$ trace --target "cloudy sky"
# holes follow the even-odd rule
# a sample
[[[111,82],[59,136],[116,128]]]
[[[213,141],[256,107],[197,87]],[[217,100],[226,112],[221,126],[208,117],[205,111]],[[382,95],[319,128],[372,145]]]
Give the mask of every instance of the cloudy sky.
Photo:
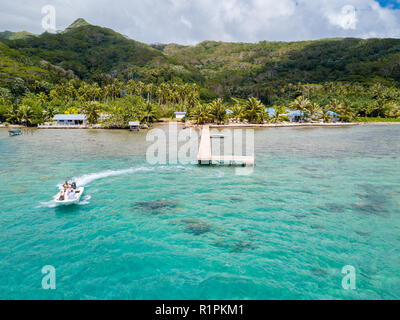
[[[43,33],[42,21],[45,16],[42,12],[43,6],[52,5],[56,10],[56,29],[64,29],[76,19],[82,17],[90,23],[111,28],[134,39],[147,43],[168,43],[193,44],[206,40],[245,42],[255,42],[263,40],[281,40],[285,41],[317,39],[331,37],[389,37],[400,38],[400,0],[112,0],[4,0],[0,1],[0,30],[20,31],[25,30],[35,33]]]

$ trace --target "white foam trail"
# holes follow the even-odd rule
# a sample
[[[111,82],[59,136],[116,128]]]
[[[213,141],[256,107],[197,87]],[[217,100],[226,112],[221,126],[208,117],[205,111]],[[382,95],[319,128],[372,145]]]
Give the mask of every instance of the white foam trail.
[[[93,181],[109,177],[118,176],[138,172],[155,171],[155,170],[164,171],[190,170],[192,167],[179,166],[168,166],[150,167],[146,167],[130,168],[122,170],[109,170],[97,173],[85,174],[79,177],[75,177],[69,180],[77,183],[77,187],[85,187]],[[41,202],[41,205],[37,208],[44,207],[53,208],[57,206],[57,203],[53,200],[46,202]],[[91,195],[86,195],[80,203],[81,205],[90,204],[89,200],[91,199]],[[61,183],[56,186],[61,190],[63,183]]]
[[[42,205],[35,207],[38,208],[44,207],[53,208],[57,206],[57,203],[53,200],[47,202],[43,202],[39,203]]]
[[[75,182],[77,182],[76,183],[78,187],[82,187],[86,186],[92,182],[96,180],[103,179],[109,177],[117,176],[122,175],[134,173],[140,171],[151,171],[155,169],[149,168],[141,167],[139,168],[132,168],[121,170],[110,170],[102,172],[89,174],[86,174],[79,177],[75,177],[70,180]]]
[[[91,203],[88,201],[92,198],[91,197],[90,195],[86,195],[83,200],[84,201],[80,201],[79,204],[80,205],[85,205]]]
[[[130,168],[122,170],[109,170],[97,173],[85,174],[79,177],[75,177],[69,180],[77,183],[77,187],[84,187],[96,180],[103,179],[109,177],[118,176],[127,174],[131,174],[137,172],[142,172],[159,170],[162,171],[185,170],[189,167],[179,166],[160,166],[158,167],[146,167]],[[57,185],[60,189],[62,187],[62,183]]]

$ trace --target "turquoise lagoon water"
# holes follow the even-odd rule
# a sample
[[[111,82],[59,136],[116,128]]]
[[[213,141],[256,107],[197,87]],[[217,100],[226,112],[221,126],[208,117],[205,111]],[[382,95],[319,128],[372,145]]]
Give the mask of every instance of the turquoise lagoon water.
[[[400,125],[366,125],[348,128],[276,128],[256,130],[255,134],[257,166],[251,176],[237,176],[233,167],[198,167],[194,165],[151,165],[146,162],[146,132],[71,130],[37,130],[29,134],[10,138],[4,129],[0,129],[0,299],[400,299]],[[72,177],[87,189],[81,205],[55,208],[50,198],[57,192],[57,185]],[[56,269],[56,290],[43,290],[41,267],[52,264]],[[343,275],[341,271],[346,264],[356,267],[356,290],[344,290],[341,285]]]

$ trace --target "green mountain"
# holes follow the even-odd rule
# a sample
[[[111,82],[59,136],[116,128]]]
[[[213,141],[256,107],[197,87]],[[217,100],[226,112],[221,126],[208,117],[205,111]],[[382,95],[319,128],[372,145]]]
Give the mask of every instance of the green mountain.
[[[148,45],[130,39],[110,29],[91,25],[82,19],[78,19],[63,32],[56,34],[45,33],[37,37],[28,39],[11,41],[3,40],[9,46],[24,55],[33,58],[47,61],[52,64],[67,70],[71,70],[80,78],[86,80],[95,80],[101,82],[110,77],[118,77],[124,80],[132,78],[141,79],[147,81],[158,81],[158,77],[166,80],[171,79],[175,76],[185,79],[193,79],[191,72],[160,51],[155,49]]]
[[[27,83],[34,83],[35,81],[39,81],[49,78],[49,72],[42,66],[37,62],[21,54],[18,50],[12,49],[5,44],[0,41],[0,86],[7,86],[12,83],[17,79],[21,79]]]
[[[165,54],[172,56],[181,63],[193,67],[205,77],[205,81],[215,90],[236,94],[242,92],[249,94],[290,83],[322,83],[332,81],[369,83],[378,81],[396,85],[400,85],[400,39],[371,39],[365,40],[349,39],[328,39],[316,41],[290,42],[261,42],[254,44],[245,43],[203,42],[195,46],[183,46],[174,44],[158,46]]]
[[[80,18],[75,21],[68,27],[62,32],[65,33],[77,28],[86,26],[90,26],[90,24],[83,19],[81,18]]]
[[[0,38],[4,39],[13,40],[27,39],[32,37],[36,37],[38,35],[35,35],[26,31],[17,32],[5,31],[4,32],[0,32]]]
[[[315,41],[287,42],[231,43],[206,41],[194,46],[185,46],[174,44],[165,44],[149,45],[132,40],[110,29],[92,25],[79,18],[61,33],[55,34],[45,33],[39,36],[17,37],[6,32],[1,41],[0,53],[3,61],[0,65],[1,75],[11,78],[19,74],[24,78],[37,73],[25,72],[30,68],[42,68],[45,60],[52,79],[59,79],[66,72],[83,80],[95,81],[102,85],[114,77],[124,81],[132,79],[155,83],[170,81],[196,82],[202,89],[202,97],[206,98],[235,96],[242,97],[254,95],[269,103],[279,94],[282,88],[290,84],[318,84],[333,82],[370,84],[378,82],[397,88],[400,84],[400,39],[326,39]],[[54,76],[54,70],[58,70],[58,76]]]

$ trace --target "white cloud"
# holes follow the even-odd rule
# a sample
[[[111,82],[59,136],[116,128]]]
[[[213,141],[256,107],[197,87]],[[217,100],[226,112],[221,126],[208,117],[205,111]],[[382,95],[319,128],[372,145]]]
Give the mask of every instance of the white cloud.
[[[351,5],[347,5],[343,7],[339,13],[331,13],[327,14],[328,19],[331,24],[338,26],[345,30],[351,29],[355,30],[358,21],[355,7]]]
[[[23,29],[41,34],[41,7],[47,4],[55,5],[57,12],[57,28],[64,28],[81,16],[93,24],[109,27],[134,39],[148,43],[154,42],[191,44],[205,40],[236,41],[253,42],[263,40],[301,40],[331,37],[398,37],[400,33],[400,11],[382,7],[374,0],[221,0],[116,0],[112,2],[104,0],[38,0],[33,1],[15,0],[0,2],[0,30],[8,29],[15,31]]]
[[[180,20],[182,23],[182,24],[191,29],[192,27],[192,23],[183,16],[181,16]]]

